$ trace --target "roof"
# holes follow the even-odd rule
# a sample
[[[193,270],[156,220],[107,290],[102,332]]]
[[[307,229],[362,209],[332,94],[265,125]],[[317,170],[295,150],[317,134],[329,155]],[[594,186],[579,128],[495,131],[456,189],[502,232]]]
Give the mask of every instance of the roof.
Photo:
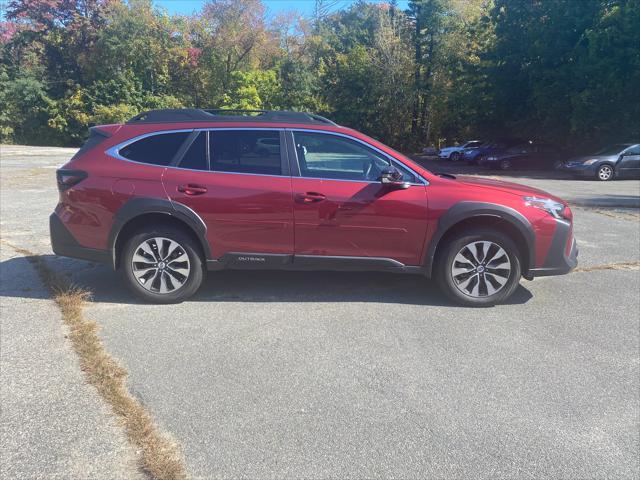
[[[214,122],[281,123],[290,123],[338,126],[333,122],[324,117],[312,113],[288,111],[250,110],[228,109],[194,109],[162,109],[146,111],[135,116],[125,123],[130,124],[159,123],[194,122]]]

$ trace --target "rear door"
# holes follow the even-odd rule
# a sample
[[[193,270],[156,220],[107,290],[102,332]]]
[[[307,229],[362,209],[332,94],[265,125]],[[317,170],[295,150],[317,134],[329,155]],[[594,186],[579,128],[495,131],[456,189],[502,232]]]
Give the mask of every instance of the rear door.
[[[207,225],[207,237],[215,259],[231,254],[232,258],[248,258],[255,262],[266,263],[281,256],[290,256],[293,252],[293,219],[291,185],[288,163],[284,150],[284,133],[277,129],[215,129],[199,131],[177,165],[168,167],[163,177],[163,183],[169,197],[174,201],[182,203],[196,212]],[[276,254],[272,257],[233,255],[241,253]]]
[[[326,257],[370,257],[371,262],[381,259],[382,264],[390,264],[385,259],[390,259],[405,265],[419,265],[423,249],[428,216],[426,182],[398,162],[394,165],[401,170],[404,180],[409,184],[408,188],[395,188],[383,185],[378,180],[382,168],[388,166],[391,159],[383,153],[353,138],[330,132],[294,130],[290,134],[290,152],[294,154],[292,178],[295,226],[295,261],[299,263],[301,258],[312,256],[317,260],[330,260]],[[351,259],[337,258],[337,262],[347,262]],[[354,265],[363,264],[360,258]]]

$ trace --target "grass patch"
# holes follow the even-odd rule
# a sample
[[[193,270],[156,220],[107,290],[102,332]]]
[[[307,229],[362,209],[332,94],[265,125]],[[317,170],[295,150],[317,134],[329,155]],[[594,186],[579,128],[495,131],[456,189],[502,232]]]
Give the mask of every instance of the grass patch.
[[[84,307],[90,298],[89,292],[76,286],[50,269],[42,258],[27,250],[7,244],[17,252],[23,255],[33,265],[61,311],[63,320],[69,329],[69,337],[73,347],[79,357],[80,365],[89,383],[95,387],[101,396],[111,407],[122,423],[130,441],[137,447],[141,468],[155,480],[175,480],[187,478],[181,453],[177,444],[161,431],[153,421],[148,411],[128,391],[125,380],[127,373],[105,349],[97,334],[98,326],[96,322],[86,318],[83,313]]]

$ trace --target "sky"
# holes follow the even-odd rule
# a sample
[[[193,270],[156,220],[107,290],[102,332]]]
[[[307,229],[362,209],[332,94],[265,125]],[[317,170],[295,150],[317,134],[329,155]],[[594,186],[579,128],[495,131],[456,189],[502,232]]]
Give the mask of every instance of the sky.
[[[312,14],[314,8],[315,0],[261,0],[267,9],[267,13],[269,16],[288,11],[296,11],[303,15],[308,16]],[[189,14],[199,11],[206,0],[154,0],[155,4],[166,9],[171,14]],[[344,8],[355,2],[355,0],[337,0],[335,8]],[[399,0],[398,3],[399,8],[403,9],[407,9],[408,0]],[[373,4],[375,0],[371,0]]]
[[[313,12],[315,0],[261,0],[266,7],[268,16],[274,16],[281,12],[296,11],[305,16],[310,16]],[[153,0],[154,4],[166,9],[171,14],[190,14],[199,11],[206,0]],[[357,0],[333,0],[336,2],[334,9],[346,8]],[[4,11],[3,6],[6,7],[7,0],[0,0],[0,20],[4,20]],[[407,8],[409,0],[398,0],[398,7],[403,10]],[[376,3],[387,0],[365,0],[370,3]]]

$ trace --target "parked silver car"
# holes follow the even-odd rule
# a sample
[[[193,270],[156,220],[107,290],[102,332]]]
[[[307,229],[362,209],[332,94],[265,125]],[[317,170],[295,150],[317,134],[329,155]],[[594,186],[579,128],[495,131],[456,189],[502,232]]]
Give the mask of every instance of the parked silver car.
[[[465,149],[470,149],[479,147],[485,143],[484,141],[476,140],[472,140],[460,145],[453,146],[444,148],[440,150],[438,154],[439,158],[444,159],[448,159],[452,161],[457,161],[462,159],[462,151]]]

